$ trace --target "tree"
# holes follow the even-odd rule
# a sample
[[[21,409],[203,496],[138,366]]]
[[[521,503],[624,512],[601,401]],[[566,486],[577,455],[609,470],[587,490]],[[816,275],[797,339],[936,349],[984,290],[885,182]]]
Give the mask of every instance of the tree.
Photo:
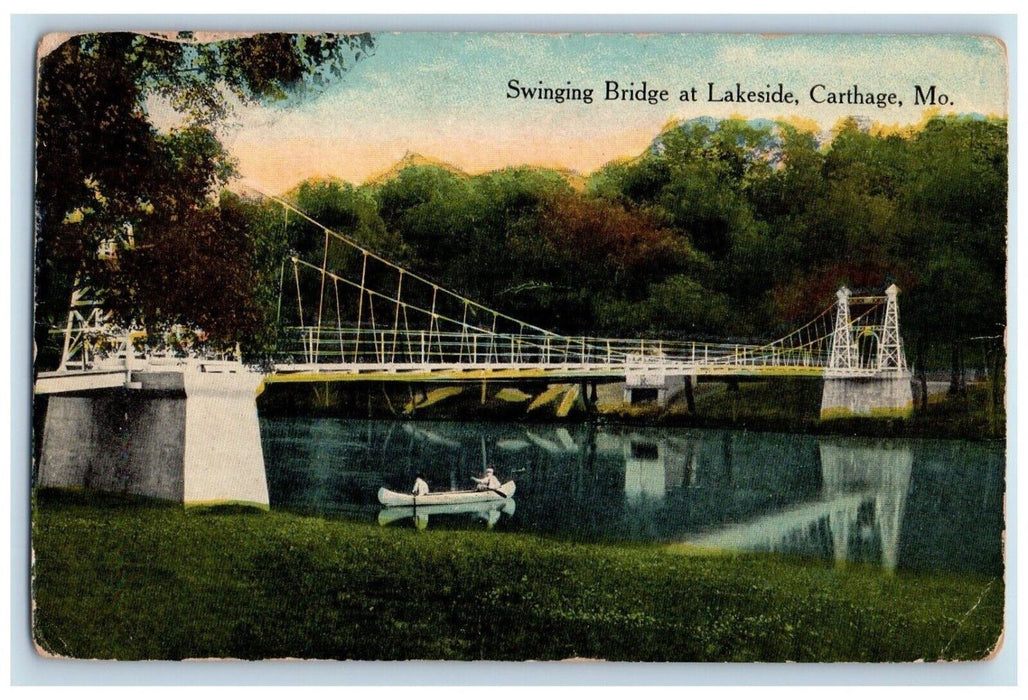
[[[379,213],[390,235],[398,235],[409,248],[410,257],[406,261],[411,268],[433,279],[450,280],[456,261],[467,248],[475,214],[475,194],[467,176],[435,165],[409,165],[401,170],[396,177],[385,182],[376,191]]]
[[[233,176],[233,165],[218,140],[216,126],[230,111],[230,96],[248,103],[301,95],[337,76],[374,47],[370,36],[260,34],[204,43],[185,32],[172,37],[123,33],[73,35],[40,59],[36,127],[36,341],[44,352],[50,328],[62,322],[76,278],[115,298],[112,309],[121,323],[157,327],[177,319],[186,322],[213,321],[198,302],[191,308],[176,305],[173,313],[155,297],[166,292],[149,284],[154,274],[174,277],[184,305],[192,288],[201,300],[212,271],[179,263],[193,254],[192,244],[216,248],[223,235],[228,249],[237,244],[237,233],[207,209],[216,205],[213,195]],[[148,109],[152,99],[162,99],[176,109],[183,123],[170,131],[157,130]],[[220,258],[226,279],[243,280],[254,255]],[[217,323],[225,340],[239,340],[252,330],[247,321],[235,327],[228,316]],[[96,253],[114,242],[116,260]],[[188,227],[197,226],[195,241]]]
[[[356,188],[348,183],[322,180],[309,180],[302,183],[287,195],[301,211],[322,226],[351,239],[361,246],[402,265],[410,255],[409,249],[395,233],[387,231],[385,223],[379,215],[373,191],[367,186]],[[344,270],[360,263],[358,251],[347,246],[331,245],[325,250],[325,230],[307,219],[291,213],[283,213],[284,220],[288,221],[288,245],[301,258],[318,266],[324,262],[329,269]],[[328,258],[322,259],[327,252]]]
[[[125,255],[111,271],[112,285],[105,298],[105,306],[126,317],[132,314],[144,320],[148,331],[157,337],[177,324],[201,330],[204,338],[216,349],[245,338],[250,353],[268,348],[273,340],[269,335],[277,292],[277,261],[286,253],[285,238],[274,212],[225,193],[218,206],[191,208],[172,220],[153,223],[147,230],[151,242]]]
[[[952,117],[932,119],[913,139],[910,172],[899,193],[899,232],[895,255],[909,266],[903,319],[914,338],[918,370],[923,372],[927,353],[934,342],[950,345],[952,392],[963,388],[964,348],[971,337],[997,338],[1003,334],[1006,320],[1007,120]]]

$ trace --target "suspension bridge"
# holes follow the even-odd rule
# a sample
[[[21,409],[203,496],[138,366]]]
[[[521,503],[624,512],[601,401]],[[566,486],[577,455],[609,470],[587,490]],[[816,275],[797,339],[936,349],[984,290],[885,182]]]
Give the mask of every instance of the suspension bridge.
[[[822,417],[908,414],[914,404],[899,326],[898,288],[893,284],[880,294],[856,295],[844,287],[816,318],[778,339],[765,343],[703,342],[563,335],[522,321],[423,277],[311,218],[288,201],[275,197],[285,217],[300,217],[318,238],[307,254],[290,253],[280,265],[276,319],[280,332],[273,360],[259,371],[247,367],[235,356],[198,355],[161,348],[139,330],[119,328],[103,308],[103,298],[84,284],[74,291],[63,335],[62,360],[58,370],[36,373],[35,394],[49,396],[41,461],[43,481],[78,483],[97,463],[118,465],[128,460],[153,461],[148,421],[170,420],[184,446],[181,456],[173,450],[162,486],[187,502],[237,500],[267,504],[255,400],[265,384],[291,382],[543,382],[554,383],[623,381],[625,401],[650,400],[663,404],[701,377],[800,376],[823,378]],[[142,435],[138,456],[115,450],[103,441],[112,430]],[[234,460],[261,465],[240,490],[237,479],[223,473]],[[115,390],[136,391],[139,415],[132,416]],[[110,410],[124,414],[124,425],[112,426],[104,415]],[[170,396],[186,397],[181,406],[160,403]]]

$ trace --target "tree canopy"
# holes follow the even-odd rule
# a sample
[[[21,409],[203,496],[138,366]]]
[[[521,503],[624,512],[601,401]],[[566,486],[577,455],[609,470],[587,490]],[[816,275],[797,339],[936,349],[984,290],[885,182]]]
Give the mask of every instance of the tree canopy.
[[[333,78],[374,49],[370,35],[307,35],[266,33],[201,42],[188,32],[172,36],[120,33],[72,35],[39,60],[36,131],[36,340],[45,349],[48,330],[62,321],[75,279],[102,292],[106,307],[123,323],[160,328],[179,322],[199,323],[212,338],[226,342],[259,333],[264,310],[250,292],[255,266],[263,254],[256,250],[249,229],[216,205],[218,193],[234,173],[233,164],[218,139],[218,124],[229,114],[232,101],[253,102],[301,96]],[[177,111],[181,124],[169,130],[156,128],[149,112],[154,98],[163,100]],[[160,300],[172,288],[181,301]]]
[[[470,176],[445,166],[412,161],[386,180],[357,186],[309,181],[290,194],[302,210],[412,270],[519,319],[560,332],[623,336],[774,338],[808,320],[832,302],[839,286],[880,291],[893,282],[900,284],[903,326],[908,340],[944,343],[1000,332],[1005,315],[1006,122],[992,119],[945,116],[902,134],[875,133],[854,120],[844,120],[828,138],[780,123],[701,120],[671,126],[639,159],[608,165],[581,183],[546,168],[516,168]],[[292,247],[320,251],[321,237],[305,234],[299,221],[289,235]]]

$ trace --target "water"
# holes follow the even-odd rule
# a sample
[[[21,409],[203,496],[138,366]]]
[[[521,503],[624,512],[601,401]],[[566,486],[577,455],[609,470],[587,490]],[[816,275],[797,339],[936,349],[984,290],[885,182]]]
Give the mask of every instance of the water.
[[[872,563],[887,569],[933,570],[1001,574],[1005,454],[1003,444],[934,440],[888,440],[695,429],[412,422],[266,417],[261,424],[272,507],[383,523],[385,527],[474,528],[533,533],[576,541],[689,543],[709,547],[794,554],[826,560]],[[468,488],[487,462],[502,480],[515,479],[518,488],[512,502],[467,512],[413,517],[411,513],[381,509],[376,496],[379,486],[407,492],[419,471],[435,491]]]

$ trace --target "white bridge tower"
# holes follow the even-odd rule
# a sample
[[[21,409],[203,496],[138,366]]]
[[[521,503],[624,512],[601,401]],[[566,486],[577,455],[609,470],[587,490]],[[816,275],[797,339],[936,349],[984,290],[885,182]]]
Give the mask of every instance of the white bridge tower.
[[[903,351],[899,323],[898,300],[899,288],[892,283],[882,296],[855,297],[849,289],[842,287],[837,293],[836,314],[828,365],[825,370],[821,412],[822,419],[863,416],[908,417],[913,409],[911,378]],[[859,307],[860,311],[854,318],[853,307]]]

